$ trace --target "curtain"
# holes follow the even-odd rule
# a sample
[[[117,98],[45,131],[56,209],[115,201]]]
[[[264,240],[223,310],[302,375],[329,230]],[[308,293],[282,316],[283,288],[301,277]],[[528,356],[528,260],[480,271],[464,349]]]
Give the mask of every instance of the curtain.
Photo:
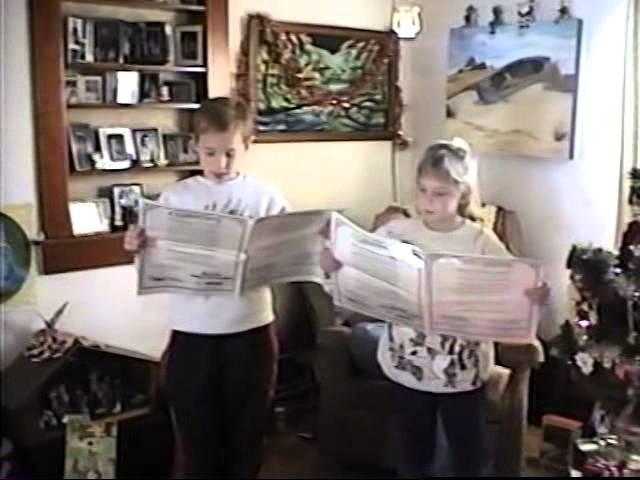
[[[640,122],[639,116],[640,84],[640,54],[639,50],[640,42],[640,0],[629,0],[627,30],[627,36],[625,52],[625,66],[623,122],[621,175],[621,181],[618,226],[618,238],[619,240],[627,224],[638,212],[633,213],[627,203],[630,182],[628,175],[632,167],[640,167],[640,151],[638,138]]]

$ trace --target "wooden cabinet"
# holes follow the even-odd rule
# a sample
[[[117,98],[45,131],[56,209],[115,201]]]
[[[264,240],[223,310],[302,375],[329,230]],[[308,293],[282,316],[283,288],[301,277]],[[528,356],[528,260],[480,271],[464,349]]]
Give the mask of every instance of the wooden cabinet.
[[[94,170],[75,172],[71,169],[68,127],[72,122],[108,126],[118,126],[134,128],[155,128],[159,125],[175,126],[183,132],[190,128],[190,116],[198,106],[198,102],[148,102],[125,106],[114,103],[93,104],[79,102],[68,106],[65,96],[65,77],[70,71],[91,74],[120,71],[131,71],[194,76],[202,86],[201,97],[227,95],[230,89],[230,75],[228,45],[228,0],[203,0],[199,3],[176,0],[31,0],[31,25],[35,128],[40,218],[44,239],[41,245],[42,271],[47,274],[129,263],[133,258],[122,249],[122,231],[74,237],[69,211],[69,201],[101,196],[100,192],[110,184],[134,182],[151,185],[151,191],[159,192],[165,185],[193,171],[193,167],[171,166],[152,168],[135,168],[119,171]],[[202,24],[204,28],[204,62],[203,66],[158,65],[114,63],[83,63],[67,62],[65,40],[65,18],[70,15],[136,21],[156,20],[176,24]]]

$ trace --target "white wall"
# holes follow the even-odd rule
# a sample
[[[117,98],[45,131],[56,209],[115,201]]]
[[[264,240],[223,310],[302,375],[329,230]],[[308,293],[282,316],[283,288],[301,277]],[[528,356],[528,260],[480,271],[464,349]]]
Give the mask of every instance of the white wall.
[[[574,14],[584,20],[578,107],[575,160],[569,161],[560,159],[549,161],[526,158],[499,158],[487,156],[480,158],[481,188],[484,200],[502,205],[517,212],[523,224],[527,254],[544,262],[547,274],[554,290],[551,315],[541,330],[547,336],[562,319],[563,297],[567,277],[563,262],[572,242],[588,242],[612,248],[615,234],[618,200],[622,106],[621,102],[626,0],[573,0]],[[412,149],[400,155],[403,200],[411,203],[414,160],[427,143],[444,134],[444,112],[449,28],[461,25],[464,9],[470,3],[466,0],[419,0],[411,2],[423,6],[424,32],[416,41],[403,43],[402,59],[406,79],[405,100],[409,104],[405,125],[409,135],[417,140]],[[490,9],[496,2],[492,0],[477,0],[472,3],[479,8],[482,24],[490,18]],[[554,10],[560,2],[554,0],[539,0],[542,18],[554,18]],[[508,17],[513,18],[516,0],[498,2],[506,7]]]
[[[358,220],[368,222],[373,214],[391,201],[391,150],[389,142],[325,142],[315,143],[255,145],[250,151],[246,167],[247,171],[263,178],[283,191],[295,208],[347,208],[349,214]],[[132,265],[72,273],[44,276],[38,278],[39,311],[48,315],[65,301],[70,300],[70,308],[61,324],[62,329],[159,357],[167,337],[166,299],[161,296],[139,297],[135,296],[135,273]],[[24,202],[36,204],[32,108],[27,7],[27,0],[0,0],[4,12],[1,36],[6,47],[2,53],[2,75],[5,94],[2,104],[2,136],[10,141],[2,153],[2,204]],[[269,13],[274,19],[375,29],[387,29],[392,0],[327,0],[320,2],[309,0],[230,0],[230,39],[233,57],[238,49],[241,36],[241,19],[248,12]],[[6,362],[11,359],[31,330],[40,324],[35,314],[27,311],[3,316],[3,354]]]

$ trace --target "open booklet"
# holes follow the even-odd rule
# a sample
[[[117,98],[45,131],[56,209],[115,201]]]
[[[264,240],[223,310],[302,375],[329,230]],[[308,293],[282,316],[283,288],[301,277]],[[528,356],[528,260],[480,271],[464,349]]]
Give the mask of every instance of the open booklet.
[[[144,200],[141,208],[140,223],[145,228],[149,244],[141,253],[138,266],[138,290],[139,294],[164,293],[183,293],[200,295],[223,294],[238,294],[245,290],[264,285],[297,281],[323,282],[324,275],[318,263],[323,244],[320,232],[330,219],[332,212],[321,210],[296,212],[254,219],[211,212],[171,208],[152,201]]]
[[[361,229],[339,214],[333,214],[331,224],[331,240],[333,253],[343,266],[334,276],[334,301],[338,306],[398,325],[405,325],[427,334],[440,334],[480,340],[491,340],[512,343],[529,343],[535,339],[538,319],[538,309],[525,295],[525,290],[539,284],[542,269],[535,261],[517,258],[458,255],[443,253],[427,253],[412,245],[396,240],[382,237]]]

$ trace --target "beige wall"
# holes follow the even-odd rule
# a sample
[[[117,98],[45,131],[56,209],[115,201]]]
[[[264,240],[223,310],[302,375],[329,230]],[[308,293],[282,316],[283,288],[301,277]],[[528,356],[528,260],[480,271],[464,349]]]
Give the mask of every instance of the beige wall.
[[[589,241],[611,247],[615,230],[619,156],[620,102],[625,0],[574,0],[576,12],[586,20],[580,96],[576,160],[539,161],[519,158],[484,158],[480,169],[485,199],[517,210],[523,222],[529,255],[543,260],[554,288],[554,315],[543,327],[548,332],[561,319],[562,291],[565,283],[564,258],[572,241]],[[391,151],[387,142],[353,142],[255,145],[248,159],[247,170],[268,180],[282,190],[296,208],[323,207],[345,207],[355,219],[363,221],[391,199]],[[82,272],[40,277],[38,282],[39,310],[48,314],[67,299],[72,304],[62,326],[71,331],[159,356],[168,334],[163,296],[137,297],[134,292],[135,274],[132,265]],[[416,41],[403,43],[401,70],[407,106],[405,124],[409,134],[417,140],[413,148],[399,157],[402,200],[411,203],[414,159],[426,143],[442,134],[448,27],[458,23],[467,0],[413,0],[423,6],[424,32]],[[26,0],[0,0],[2,19],[0,31],[3,44],[1,63],[2,121],[1,150],[2,202],[36,202]],[[231,46],[236,50],[240,36],[240,18],[248,11],[267,13],[277,19],[380,29],[387,26],[392,0],[231,0]],[[5,362],[15,352],[25,333],[36,325],[34,312],[26,311],[3,316],[2,335]],[[493,0],[478,0],[484,19]],[[540,0],[548,12],[558,4],[557,0]],[[511,7],[515,0],[503,1]]]
[[[248,171],[272,183],[284,193],[296,209],[319,208],[346,208],[347,214],[358,221],[368,223],[373,215],[391,201],[392,191],[391,180],[391,142],[323,142],[319,143],[274,144],[255,144],[250,151],[247,166]],[[234,0],[230,3],[230,48],[234,58],[239,48],[242,32],[242,20],[248,13],[264,13],[277,20],[382,30],[388,28],[391,9],[392,0],[333,0],[329,1],[297,0]]]
[[[391,201],[391,151],[389,142],[324,142],[316,143],[254,145],[249,153],[245,169],[281,189],[295,209],[318,208],[346,208],[349,214],[358,221],[369,221],[370,215]],[[69,300],[71,305],[60,327],[73,332],[153,355],[160,355],[167,338],[166,299],[160,295],[141,297],[135,296],[135,272],[132,265],[65,274],[42,276],[38,279],[39,309],[47,315],[63,302]],[[2,76],[5,95],[2,104],[2,136],[9,140],[2,150],[2,203],[36,202],[32,116],[26,0],[3,0],[2,40],[8,47],[2,51]],[[392,0],[327,0],[320,2],[309,0],[230,0],[230,32],[233,55],[237,49],[241,34],[241,19],[248,12],[268,13],[276,19],[375,29],[386,29]],[[11,358],[30,330],[40,324],[33,312],[27,310],[2,316],[5,362]]]

